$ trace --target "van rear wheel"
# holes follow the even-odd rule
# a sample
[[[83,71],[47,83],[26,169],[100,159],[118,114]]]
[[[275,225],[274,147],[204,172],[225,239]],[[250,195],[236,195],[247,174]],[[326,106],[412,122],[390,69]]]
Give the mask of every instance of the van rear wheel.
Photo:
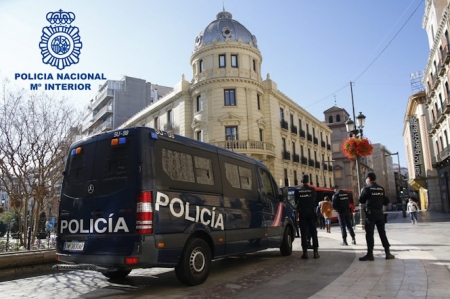
[[[179,281],[185,284],[192,286],[202,284],[208,277],[211,266],[211,251],[207,243],[203,239],[195,238],[188,241],[182,253],[178,264],[175,268],[175,273]]]
[[[286,227],[284,233],[282,243],[280,247],[280,251],[281,255],[286,256],[290,256],[292,252],[292,249],[293,235],[290,228],[288,227]]]
[[[102,272],[102,274],[106,277],[112,279],[120,279],[125,277],[132,271],[130,270],[116,270],[118,271],[114,271]]]

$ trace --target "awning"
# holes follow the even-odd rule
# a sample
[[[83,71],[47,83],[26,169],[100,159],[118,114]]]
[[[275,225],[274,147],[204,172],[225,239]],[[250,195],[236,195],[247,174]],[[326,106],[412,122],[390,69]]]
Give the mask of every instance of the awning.
[[[419,188],[426,188],[427,186],[426,179],[424,178],[414,178],[409,180],[408,183],[413,189],[417,191],[421,189]]]

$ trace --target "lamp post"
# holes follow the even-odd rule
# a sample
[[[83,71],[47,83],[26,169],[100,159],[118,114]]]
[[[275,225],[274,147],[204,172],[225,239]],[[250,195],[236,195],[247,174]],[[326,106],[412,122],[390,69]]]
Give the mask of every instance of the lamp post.
[[[364,116],[361,111],[356,118],[357,122],[356,127],[355,124],[350,118],[345,122],[347,131],[350,135],[350,137],[357,138],[355,137],[363,138],[363,129],[365,125],[365,114]],[[362,187],[361,180],[360,171],[361,173],[360,164],[360,157],[356,154],[356,171],[357,181],[358,195],[360,195]],[[365,221],[365,216],[364,205],[360,203],[360,224],[363,228]]]

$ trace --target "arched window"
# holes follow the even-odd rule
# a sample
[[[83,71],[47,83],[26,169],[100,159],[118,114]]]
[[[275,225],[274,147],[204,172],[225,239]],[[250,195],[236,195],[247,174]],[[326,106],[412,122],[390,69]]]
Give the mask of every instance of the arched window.
[[[333,116],[330,115],[329,118],[329,123],[333,123]]]
[[[449,144],[447,132],[445,129],[444,133],[446,145],[447,148]]]
[[[341,121],[339,113],[337,116],[336,114],[336,122],[340,122]]]

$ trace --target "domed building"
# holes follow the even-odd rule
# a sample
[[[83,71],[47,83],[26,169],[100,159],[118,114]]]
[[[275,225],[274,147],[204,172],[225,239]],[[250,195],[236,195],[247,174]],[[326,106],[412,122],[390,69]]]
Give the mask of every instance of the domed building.
[[[257,44],[257,39],[245,26],[233,19],[231,13],[223,11],[195,38],[194,50],[190,59],[192,70],[192,79],[189,83],[183,74],[181,81],[176,84],[173,91],[145,108],[124,123],[119,127],[147,126],[169,131],[247,155],[263,162],[268,166],[280,186],[296,185],[300,183],[301,174],[308,174],[312,185],[330,187],[333,183],[332,166],[327,162],[331,160],[330,136],[331,131],[326,124],[317,119],[280,91],[268,73],[264,81],[261,76],[262,56]]]

